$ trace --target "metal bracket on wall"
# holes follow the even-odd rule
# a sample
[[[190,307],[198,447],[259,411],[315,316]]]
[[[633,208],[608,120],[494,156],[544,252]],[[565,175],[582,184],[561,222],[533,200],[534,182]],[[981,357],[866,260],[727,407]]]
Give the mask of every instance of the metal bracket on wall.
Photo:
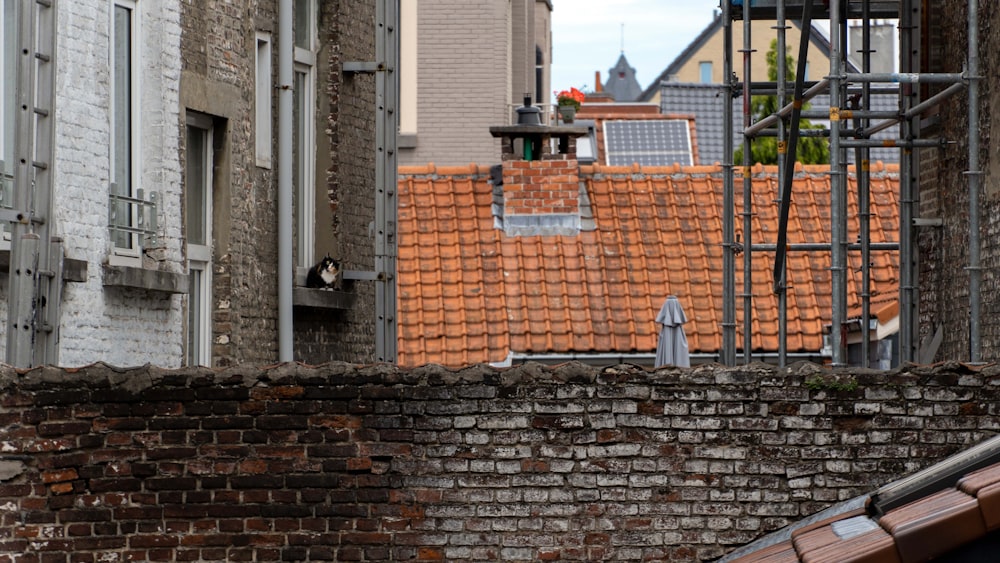
[[[343,63],[343,72],[348,73],[372,73],[385,70],[386,66],[385,63],[349,61]]]

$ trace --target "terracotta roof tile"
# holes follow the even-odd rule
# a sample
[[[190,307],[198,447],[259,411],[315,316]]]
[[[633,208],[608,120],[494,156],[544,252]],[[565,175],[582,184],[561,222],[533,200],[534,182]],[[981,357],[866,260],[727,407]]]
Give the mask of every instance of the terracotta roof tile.
[[[492,188],[487,167],[457,167],[458,175],[431,166],[400,169],[398,282],[399,298],[399,361],[403,366],[436,363],[455,366],[504,360],[510,354],[581,354],[654,353],[659,329],[653,319],[666,295],[677,294],[690,320],[685,326],[691,352],[717,353],[722,342],[722,176],[720,167],[666,168],[667,174],[628,167],[583,166],[579,176],[589,196],[596,229],[573,236],[508,236],[494,225]],[[816,352],[821,348],[822,326],[830,321],[830,258],[827,253],[793,251],[788,254],[788,351]],[[794,181],[788,244],[829,241],[829,178],[824,168],[804,168]],[[772,253],[754,252],[751,290],[754,319],[752,345],[756,351],[778,349],[777,298],[772,292]],[[874,165],[872,183],[872,241],[894,241],[898,233],[897,174]],[[774,244],[777,234],[777,186],[774,169],[754,168],[751,194],[755,205],[751,243]],[[872,251],[873,294],[889,304],[899,282],[893,251]],[[849,305],[859,305],[860,254],[852,251],[850,258]],[[741,217],[743,181],[736,178],[736,231],[745,242]],[[743,254],[736,257],[736,291],[743,293]],[[855,240],[859,229],[853,196],[848,240]],[[737,297],[737,344],[742,347],[742,298]]]

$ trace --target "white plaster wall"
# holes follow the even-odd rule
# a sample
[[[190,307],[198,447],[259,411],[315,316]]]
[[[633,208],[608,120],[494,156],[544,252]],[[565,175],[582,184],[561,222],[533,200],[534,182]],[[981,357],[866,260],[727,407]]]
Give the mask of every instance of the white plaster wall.
[[[173,367],[183,364],[184,319],[181,296],[118,288],[105,288],[102,283],[102,264],[106,262],[110,246],[108,227],[108,200],[110,129],[110,95],[109,40],[111,5],[110,0],[74,0],[59,2],[58,22],[54,233],[63,237],[67,257],[88,261],[88,280],[84,283],[65,283],[62,314],[59,365],[76,366],[101,361],[120,366],[146,364]],[[141,176],[142,188],[159,192],[160,269],[184,272],[181,250],[181,172],[179,156],[180,17],[180,0],[139,0],[141,53]]]

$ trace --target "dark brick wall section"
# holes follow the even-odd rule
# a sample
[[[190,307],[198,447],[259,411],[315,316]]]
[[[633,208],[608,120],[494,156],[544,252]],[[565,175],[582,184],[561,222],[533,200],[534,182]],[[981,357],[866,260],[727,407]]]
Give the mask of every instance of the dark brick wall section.
[[[502,370],[477,365],[458,371],[427,367],[405,371],[382,365],[329,364],[317,367],[287,364],[263,368],[236,367],[222,371],[92,366],[76,370],[40,369],[21,374],[0,367],[0,562],[192,561],[590,561],[709,560],[831,503],[852,498],[988,437],[999,428],[1000,368],[989,366],[974,370],[955,364],[890,372],[847,373],[803,363],[783,370],[762,365],[649,371],[625,365],[596,369],[572,363],[549,368],[534,364]]]

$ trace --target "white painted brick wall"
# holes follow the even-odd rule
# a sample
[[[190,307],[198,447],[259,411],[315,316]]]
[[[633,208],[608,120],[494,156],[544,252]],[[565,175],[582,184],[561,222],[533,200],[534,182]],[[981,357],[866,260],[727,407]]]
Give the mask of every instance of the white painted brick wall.
[[[183,359],[184,320],[181,297],[120,288],[105,288],[102,284],[102,266],[109,253],[108,208],[110,113],[109,31],[111,12],[109,0],[72,0],[59,3],[58,23],[54,234],[63,236],[67,257],[88,261],[88,280],[84,283],[68,283],[64,286],[59,363],[64,366],[78,366],[100,361],[119,366],[146,364],[170,367],[180,366]],[[164,268],[176,272],[184,271],[181,250],[181,170],[179,160],[179,93],[181,66],[180,49],[180,0],[139,1],[142,71],[141,80],[141,187],[161,195],[159,213],[160,244],[164,247]],[[6,294],[1,317],[6,320]]]

